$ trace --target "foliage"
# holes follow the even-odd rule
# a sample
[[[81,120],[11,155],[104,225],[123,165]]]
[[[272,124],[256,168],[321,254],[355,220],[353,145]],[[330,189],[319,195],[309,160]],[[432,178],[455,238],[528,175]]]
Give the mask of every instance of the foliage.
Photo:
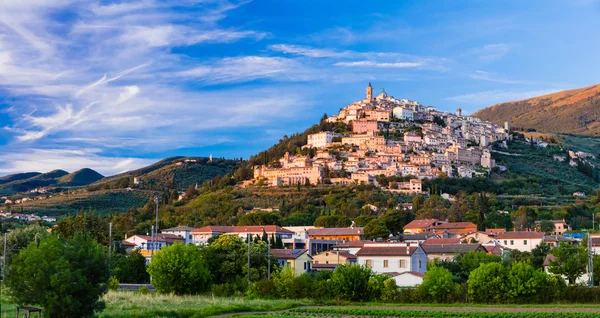
[[[26,247],[37,238],[38,242],[48,236],[48,233],[46,228],[36,224],[32,224],[23,228],[13,230],[8,234],[6,243],[7,249],[7,263],[12,256],[18,254],[20,250]],[[0,253],[4,253],[3,249],[0,249]],[[2,237],[2,242],[4,241],[4,237]]]
[[[369,282],[370,277],[373,275],[371,269],[365,266],[357,265],[347,265],[345,266],[338,266],[331,277],[330,283],[331,291],[336,298],[353,301],[364,301],[370,299]]]
[[[364,228],[363,233],[364,238],[368,240],[380,238],[389,238],[390,233],[383,220],[378,219],[374,219],[369,222]]]
[[[237,225],[243,226],[262,225],[280,225],[280,214],[275,212],[251,212],[242,216],[239,221]]]
[[[453,282],[452,275],[447,269],[439,266],[432,266],[425,272],[425,276],[422,284],[418,288],[422,289],[427,294],[429,299],[437,303],[442,303],[447,302],[451,293],[457,288],[457,284]]]
[[[148,283],[150,280],[150,276],[147,270],[146,260],[139,250],[135,249],[130,255],[126,255],[119,254],[115,255],[113,271],[113,275],[118,279],[118,281],[123,283],[138,284]]]
[[[577,279],[586,272],[587,262],[587,254],[584,246],[575,246],[567,244],[561,244],[549,251],[555,257],[555,261],[550,261],[549,271],[554,274],[565,276],[570,284],[575,284]]]
[[[555,229],[555,227],[554,222],[553,222],[549,220],[544,220],[540,222],[540,230],[548,235],[553,233]]]
[[[33,243],[23,250],[11,260],[5,283],[9,288],[12,296],[18,304],[37,304],[42,306],[47,317],[87,317],[92,316],[94,312],[104,308],[104,304],[99,298],[106,292],[109,275],[109,268],[103,247],[88,237],[77,235],[70,241],[66,241],[62,238],[51,236],[40,241],[39,246]]]
[[[180,243],[176,243],[171,246],[162,249],[154,255],[148,267],[148,271],[152,277],[152,283],[159,291],[167,293],[184,294],[191,294],[201,292],[208,289],[211,278],[210,273],[199,247],[189,244],[185,245]]]
[[[76,234],[81,233],[92,237],[101,244],[106,246],[110,244],[109,231],[109,225],[107,219],[97,215],[92,209],[88,212],[82,210],[74,216],[70,216],[63,218],[57,222],[55,230],[56,234],[68,240],[74,237]]]
[[[470,273],[468,281],[468,295],[470,300],[474,302],[487,303],[498,303],[502,301],[506,291],[507,271],[505,267],[499,263],[493,262],[491,263],[483,264]]]
[[[339,215],[326,215],[318,217],[315,221],[314,226],[319,227],[331,228],[332,227],[346,227],[350,225],[350,221],[348,217],[343,216]]]
[[[287,265],[286,265],[274,276],[273,281],[274,286],[278,296],[284,298],[294,298],[294,282],[295,274],[294,269]]]
[[[532,303],[549,301],[547,289],[551,286],[548,285],[548,276],[540,269],[535,269],[532,265],[525,263],[514,263],[509,270],[506,283],[506,294],[505,296],[509,302],[518,303]]]
[[[291,309],[288,314],[278,317],[287,317],[291,316],[306,317],[317,317],[321,316],[330,317],[390,317],[413,318],[439,318],[452,317],[475,318],[485,318],[489,317],[500,318],[554,318],[558,317],[565,318],[589,318],[596,317],[597,313],[559,312],[561,313],[535,312],[499,312],[477,311],[469,311],[467,307],[462,311],[457,310],[445,311],[433,308],[425,310],[385,309],[355,308],[331,307],[329,308],[301,308]],[[246,316],[249,317],[259,317],[257,316]]]
[[[119,281],[115,276],[111,276],[108,281],[107,288],[112,291],[117,291],[119,287]]]

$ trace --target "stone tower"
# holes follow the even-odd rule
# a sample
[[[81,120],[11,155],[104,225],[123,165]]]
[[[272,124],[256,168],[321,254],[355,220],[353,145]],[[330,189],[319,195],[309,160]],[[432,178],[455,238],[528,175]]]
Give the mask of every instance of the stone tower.
[[[456,111],[456,116],[461,117],[462,115],[462,110],[461,108],[457,108]]]
[[[373,98],[373,91],[370,81],[366,89],[366,96],[367,94],[366,98],[369,100],[372,100]]]

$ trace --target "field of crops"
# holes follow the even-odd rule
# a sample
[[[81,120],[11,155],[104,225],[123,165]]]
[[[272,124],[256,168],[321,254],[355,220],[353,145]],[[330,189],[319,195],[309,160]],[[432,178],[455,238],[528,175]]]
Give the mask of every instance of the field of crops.
[[[451,311],[436,310],[434,307],[429,310],[382,309],[335,308],[297,308],[284,312],[271,314],[251,315],[239,316],[245,318],[266,317],[343,317],[390,317],[413,318],[507,318],[511,317],[524,318],[585,318],[600,317],[600,311],[592,310],[589,312],[561,312],[557,309],[556,312],[518,312],[518,310],[510,310],[510,312],[468,311],[469,308],[464,307]]]

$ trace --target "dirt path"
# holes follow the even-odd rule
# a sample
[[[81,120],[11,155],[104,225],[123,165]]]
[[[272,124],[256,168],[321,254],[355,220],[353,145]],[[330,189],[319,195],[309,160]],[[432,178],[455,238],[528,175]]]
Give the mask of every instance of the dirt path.
[[[335,308],[358,309],[364,309],[410,311],[434,311],[457,312],[488,312],[519,313],[537,312],[548,313],[598,313],[600,318],[600,307],[592,308],[562,307],[492,307],[472,307],[466,306],[462,307],[422,306],[417,305],[413,306],[357,306],[353,305],[351,306],[301,306],[295,308],[304,308],[308,309],[323,308]],[[280,310],[282,311],[264,312],[243,312],[233,313],[215,316],[213,317],[231,317],[243,315],[264,315],[288,312],[290,310]]]

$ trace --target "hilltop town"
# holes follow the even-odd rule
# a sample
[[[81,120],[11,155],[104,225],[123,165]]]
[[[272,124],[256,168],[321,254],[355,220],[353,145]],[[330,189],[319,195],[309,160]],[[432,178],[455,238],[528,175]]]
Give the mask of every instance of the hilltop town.
[[[475,117],[463,116],[461,108],[457,109],[455,114],[439,111],[434,106],[424,106],[415,101],[394,98],[382,90],[377,96],[373,96],[373,88],[370,82],[366,89],[366,97],[362,100],[354,102],[341,109],[338,115],[327,117],[326,121],[346,128],[344,132],[326,131],[308,135],[307,144],[302,148],[311,150],[306,155],[286,153],[276,164],[270,166],[264,165],[254,167],[254,179],[247,184],[264,181],[271,186],[326,183],[339,184],[377,184],[377,176],[394,177],[405,177],[405,182],[390,182],[388,190],[404,193],[422,193],[421,180],[425,178],[433,179],[443,174],[447,176],[468,178],[487,175],[496,165],[489,148],[492,143],[498,143],[503,147],[507,147],[507,142],[511,137],[508,122],[502,127]]]

